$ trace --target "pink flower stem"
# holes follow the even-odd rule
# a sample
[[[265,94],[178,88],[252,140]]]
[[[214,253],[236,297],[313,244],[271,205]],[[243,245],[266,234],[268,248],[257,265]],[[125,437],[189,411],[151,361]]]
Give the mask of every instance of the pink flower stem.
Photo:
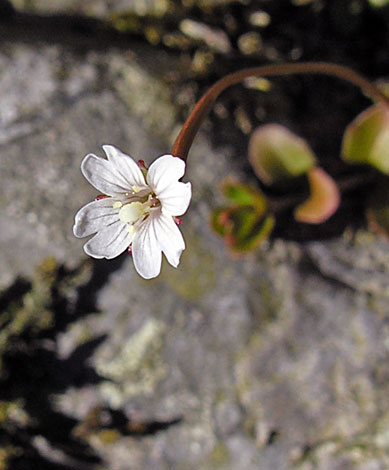
[[[172,148],[171,154],[180,158],[186,161],[188,156],[189,151],[195,137],[203,121],[211,109],[218,96],[227,88],[241,82],[250,77],[281,76],[285,75],[306,74],[319,74],[333,76],[351,83],[357,86],[367,95],[372,99],[383,103],[384,105],[389,106],[389,98],[384,95],[373,83],[351,69],[337,64],[322,62],[308,62],[304,63],[291,63],[268,65],[244,69],[227,75],[216,82],[202,97],[197,103],[184,124]]]

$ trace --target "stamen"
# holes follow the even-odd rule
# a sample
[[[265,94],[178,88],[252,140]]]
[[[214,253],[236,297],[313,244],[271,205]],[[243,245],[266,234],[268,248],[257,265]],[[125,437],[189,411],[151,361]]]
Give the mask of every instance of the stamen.
[[[182,218],[175,216],[173,218],[175,223],[176,223],[177,226],[180,226],[182,223]]]
[[[157,198],[153,197],[152,197],[149,202],[150,206],[151,207],[155,207],[160,204],[160,202]]]
[[[95,200],[100,200],[110,197],[106,195],[99,195],[97,196],[96,196]]]
[[[118,201],[115,201],[113,204],[113,208],[116,209],[121,208],[123,206],[122,202]]]

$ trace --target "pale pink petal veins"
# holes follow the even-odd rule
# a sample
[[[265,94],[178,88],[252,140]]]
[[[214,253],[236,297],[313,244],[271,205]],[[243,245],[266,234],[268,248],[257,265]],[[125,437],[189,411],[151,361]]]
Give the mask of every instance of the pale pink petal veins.
[[[162,213],[154,219],[154,229],[160,246],[168,261],[172,266],[177,267],[179,263],[182,252],[185,248],[185,243],[182,234],[171,216],[167,216]]]
[[[178,182],[178,180],[185,174],[185,162],[181,159],[177,157],[173,157],[172,155],[163,155],[157,159],[151,164],[147,174],[147,181],[154,193],[158,195],[171,185]]]
[[[179,216],[183,215],[186,211],[189,205],[191,198],[191,183],[186,183],[176,182],[161,192],[156,195],[161,203],[163,213],[168,214],[175,216]]]
[[[104,198],[102,199],[91,202],[80,209],[75,216],[75,223],[73,227],[73,232],[76,237],[82,238],[97,232],[107,226],[118,220],[118,209],[113,208],[113,198]]]
[[[148,189],[143,175],[138,165],[132,158],[115,147],[111,145],[104,145],[103,149],[107,156],[109,161],[113,166],[118,173],[126,180],[127,184],[127,189],[130,189],[135,186],[139,188],[139,190],[144,189]]]
[[[157,238],[155,227],[155,220],[158,216],[154,213],[151,213],[149,217],[140,225],[136,233],[135,233],[132,245],[132,253],[135,269],[143,278],[148,279],[154,278],[160,273],[162,258],[161,248]]]
[[[84,176],[89,182],[91,184],[103,194],[111,196],[119,196],[125,194],[129,190],[127,181],[116,171],[112,163],[105,159],[89,153],[83,160],[81,164],[81,170]]]
[[[128,248],[132,241],[132,235],[129,233],[127,225],[118,220],[117,221],[101,230],[84,245],[84,251],[90,256],[97,258],[102,258],[111,259],[116,257]]]

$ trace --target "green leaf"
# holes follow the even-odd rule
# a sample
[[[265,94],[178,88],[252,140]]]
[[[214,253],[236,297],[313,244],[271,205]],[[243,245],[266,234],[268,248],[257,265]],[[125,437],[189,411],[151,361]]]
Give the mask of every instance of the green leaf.
[[[221,185],[221,189],[224,195],[234,204],[240,206],[251,206],[255,208],[258,213],[263,214],[266,208],[266,199],[264,195],[259,191],[231,178],[224,181]]]
[[[232,252],[237,253],[252,251],[257,248],[262,241],[268,238],[275,224],[275,219],[272,215],[265,217],[257,212],[253,207],[247,206],[242,207],[216,209],[213,213],[211,221],[213,229],[224,238],[225,242]]]
[[[291,178],[297,177],[305,173],[315,166],[316,160],[313,152],[305,140],[299,137],[284,127],[278,124],[268,124],[258,128],[252,135],[250,139],[248,152],[250,162],[253,167],[256,174],[264,183],[269,184]]]
[[[257,220],[250,231],[244,236],[239,237],[236,239],[234,244],[230,247],[233,252],[238,253],[253,251],[258,248],[261,243],[265,240],[268,239],[274,227],[275,223],[275,217],[272,215],[270,215],[261,220]]]
[[[389,107],[381,104],[369,108],[356,117],[354,121],[347,127],[343,138],[342,147],[342,158],[350,163],[356,163],[369,164],[385,174],[389,174]]]
[[[230,231],[231,223],[229,214],[231,210],[230,208],[218,208],[212,212],[211,217],[211,226],[215,232],[219,235],[223,237]]]
[[[339,206],[340,202],[340,192],[336,182],[322,169],[318,167],[311,169],[307,174],[310,186],[310,195],[308,199],[296,208],[295,213],[295,218],[297,221],[311,224],[319,224],[325,222],[328,218],[332,216]]]
[[[370,5],[375,8],[383,8],[389,5],[389,0],[368,0]]]

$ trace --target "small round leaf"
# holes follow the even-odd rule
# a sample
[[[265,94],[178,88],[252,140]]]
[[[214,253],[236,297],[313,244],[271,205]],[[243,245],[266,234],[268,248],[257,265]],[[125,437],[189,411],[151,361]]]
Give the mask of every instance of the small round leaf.
[[[248,152],[250,162],[253,167],[256,174],[264,183],[269,184],[291,178],[297,177],[305,173],[315,166],[316,160],[313,152],[305,140],[296,135],[283,126],[276,124],[268,124],[258,128],[252,135],[250,139]]]
[[[296,208],[295,213],[295,218],[297,221],[311,224],[319,224],[325,222],[328,218],[332,216],[337,209],[340,203],[340,194],[339,189],[336,183],[323,169],[317,167],[312,169],[307,174],[310,186],[310,196],[306,201]]]
[[[389,107],[381,104],[370,107],[355,118],[355,120],[347,127],[343,138],[342,147],[342,155],[343,159],[350,163],[356,163],[369,164],[385,174],[389,174]]]

